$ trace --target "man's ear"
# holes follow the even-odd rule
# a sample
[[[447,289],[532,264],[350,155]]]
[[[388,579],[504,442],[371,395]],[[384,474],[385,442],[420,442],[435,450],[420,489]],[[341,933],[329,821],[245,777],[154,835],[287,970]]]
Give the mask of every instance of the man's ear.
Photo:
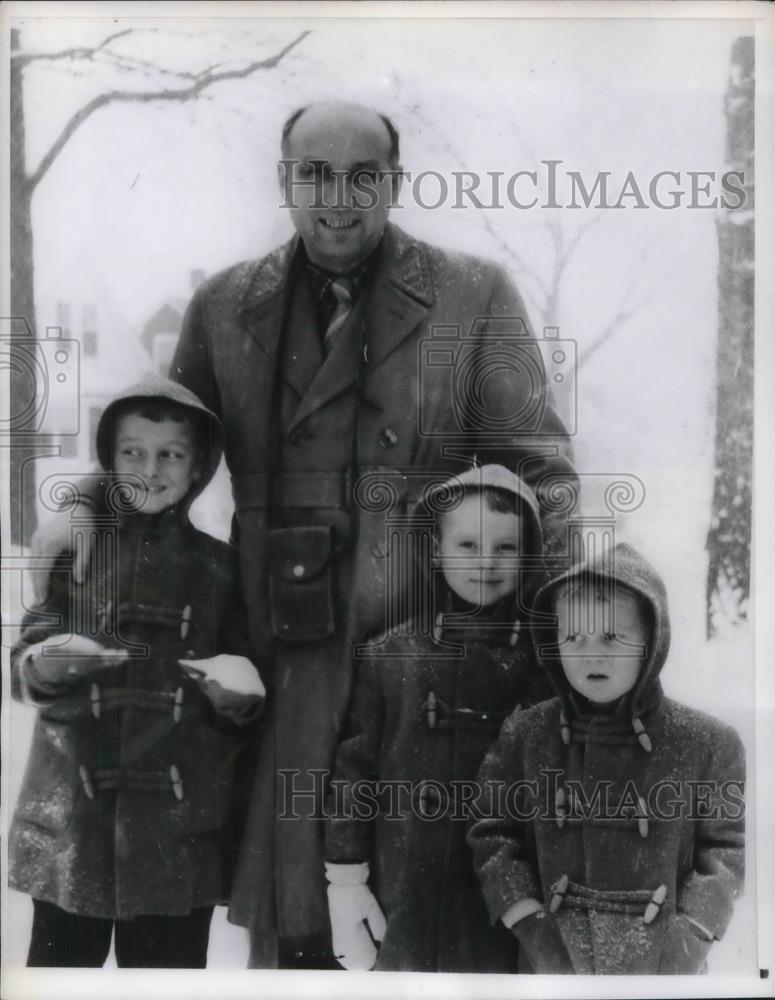
[[[399,163],[395,167],[391,168],[391,206],[397,203],[400,190],[403,180],[403,168]]]

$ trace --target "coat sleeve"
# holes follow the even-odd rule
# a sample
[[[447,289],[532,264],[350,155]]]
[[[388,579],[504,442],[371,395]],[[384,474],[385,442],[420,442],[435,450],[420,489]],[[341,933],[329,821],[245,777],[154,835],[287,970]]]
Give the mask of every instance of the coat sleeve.
[[[543,480],[552,485],[554,495],[578,496],[579,485],[573,462],[573,452],[567,430],[557,411],[553,394],[547,383],[546,371],[525,304],[517,288],[501,269],[496,268],[489,299],[487,318],[482,324],[482,346],[478,364],[478,385],[470,384],[469,396],[477,408],[469,417],[469,426],[473,428],[478,463],[495,462],[513,470],[535,490]],[[568,548],[567,527],[567,511],[554,511],[542,505],[539,491],[545,554],[565,554]],[[488,351],[487,339],[503,333],[514,333],[516,320],[524,324],[525,337],[507,352]]]
[[[507,791],[524,778],[524,767],[520,748],[522,743],[522,711],[517,711],[506,720],[496,743],[487,754],[478,774],[480,796],[475,807],[467,838],[473,853],[474,867],[480,881],[484,898],[494,925],[516,901],[529,897],[540,899],[540,884],[530,857],[526,821],[517,816],[526,814],[526,804],[523,797],[519,803]]]
[[[678,888],[677,909],[719,938],[723,936],[732,914],[733,904],[743,887],[745,852],[743,791],[745,779],[745,751],[738,735],[731,727],[713,741],[720,744],[721,749],[714,754],[708,785],[714,792],[706,799],[698,799],[696,810],[693,868]]]
[[[207,283],[196,291],[185,313],[179,339],[170,367],[169,376],[196,394],[205,405],[218,416],[222,416],[220,395],[214,371],[209,335],[210,315],[214,312],[212,300],[215,294]]]
[[[377,812],[376,785],[379,778],[379,753],[384,715],[384,705],[379,683],[376,660],[364,659],[359,662],[355,678],[347,727],[336,753],[333,776],[326,809],[325,854],[326,860],[336,863],[357,863],[371,860],[372,850],[373,821]]]
[[[24,618],[20,635],[11,652],[11,692],[14,699],[39,707],[45,707],[68,685],[65,680],[62,685],[55,685],[37,680],[33,672],[24,667],[24,655],[29,647],[58,635],[64,635],[70,632],[71,604],[72,555],[68,553],[56,560],[50,574],[47,596],[44,602],[31,608]]]

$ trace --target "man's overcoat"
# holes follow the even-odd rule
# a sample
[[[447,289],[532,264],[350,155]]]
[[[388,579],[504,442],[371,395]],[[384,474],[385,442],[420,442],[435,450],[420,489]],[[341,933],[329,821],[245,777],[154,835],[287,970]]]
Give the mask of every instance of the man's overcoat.
[[[490,262],[445,252],[415,240],[389,223],[373,264],[365,293],[325,359],[311,288],[297,238],[260,260],[243,263],[210,279],[191,300],[170,374],[196,392],[224,420],[224,454],[232,477],[243,588],[259,669],[269,682],[269,719],[261,747],[230,918],[251,928],[253,966],[274,965],[277,933],[303,950],[310,935],[328,934],[321,823],[308,819],[322,804],[323,784],[311,771],[329,769],[350,696],[353,644],[408,616],[393,600],[402,589],[407,512],[427,483],[443,481],[477,460],[504,464],[533,485],[548,471],[573,479],[570,445],[553,406],[522,300],[501,270]],[[564,548],[563,527],[543,520],[548,546]]]

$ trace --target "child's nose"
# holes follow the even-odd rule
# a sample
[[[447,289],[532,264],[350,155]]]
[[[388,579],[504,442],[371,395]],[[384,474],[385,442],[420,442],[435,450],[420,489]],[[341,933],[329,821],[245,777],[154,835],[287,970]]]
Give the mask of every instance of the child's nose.
[[[156,476],[159,471],[159,464],[158,459],[155,455],[151,455],[146,459],[145,470],[145,475],[149,478]]]

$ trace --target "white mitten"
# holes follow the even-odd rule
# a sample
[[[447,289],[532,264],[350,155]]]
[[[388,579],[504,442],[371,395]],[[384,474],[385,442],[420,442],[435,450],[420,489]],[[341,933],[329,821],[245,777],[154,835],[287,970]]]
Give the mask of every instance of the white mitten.
[[[338,962],[347,970],[370,970],[376,962],[377,950],[374,942],[383,940],[386,928],[386,921],[379,904],[367,885],[369,870],[369,863],[355,864],[336,864],[327,862],[325,866],[328,882],[328,898],[333,950]]]
[[[214,682],[227,692],[251,697],[265,697],[266,691],[256,668],[250,660],[243,656],[228,654],[220,654],[211,658],[194,660],[182,659],[177,662],[191,675],[206,682]]]
[[[261,710],[266,692],[257,670],[251,661],[245,657],[231,654],[220,654],[212,658],[178,661],[187,674],[198,682],[202,691],[217,712],[238,724],[244,724],[257,716]]]
[[[128,658],[124,649],[110,649],[87,637],[74,634],[60,634],[28,647],[23,653],[20,660],[22,685],[47,691],[71,683],[104,667],[114,666]]]

